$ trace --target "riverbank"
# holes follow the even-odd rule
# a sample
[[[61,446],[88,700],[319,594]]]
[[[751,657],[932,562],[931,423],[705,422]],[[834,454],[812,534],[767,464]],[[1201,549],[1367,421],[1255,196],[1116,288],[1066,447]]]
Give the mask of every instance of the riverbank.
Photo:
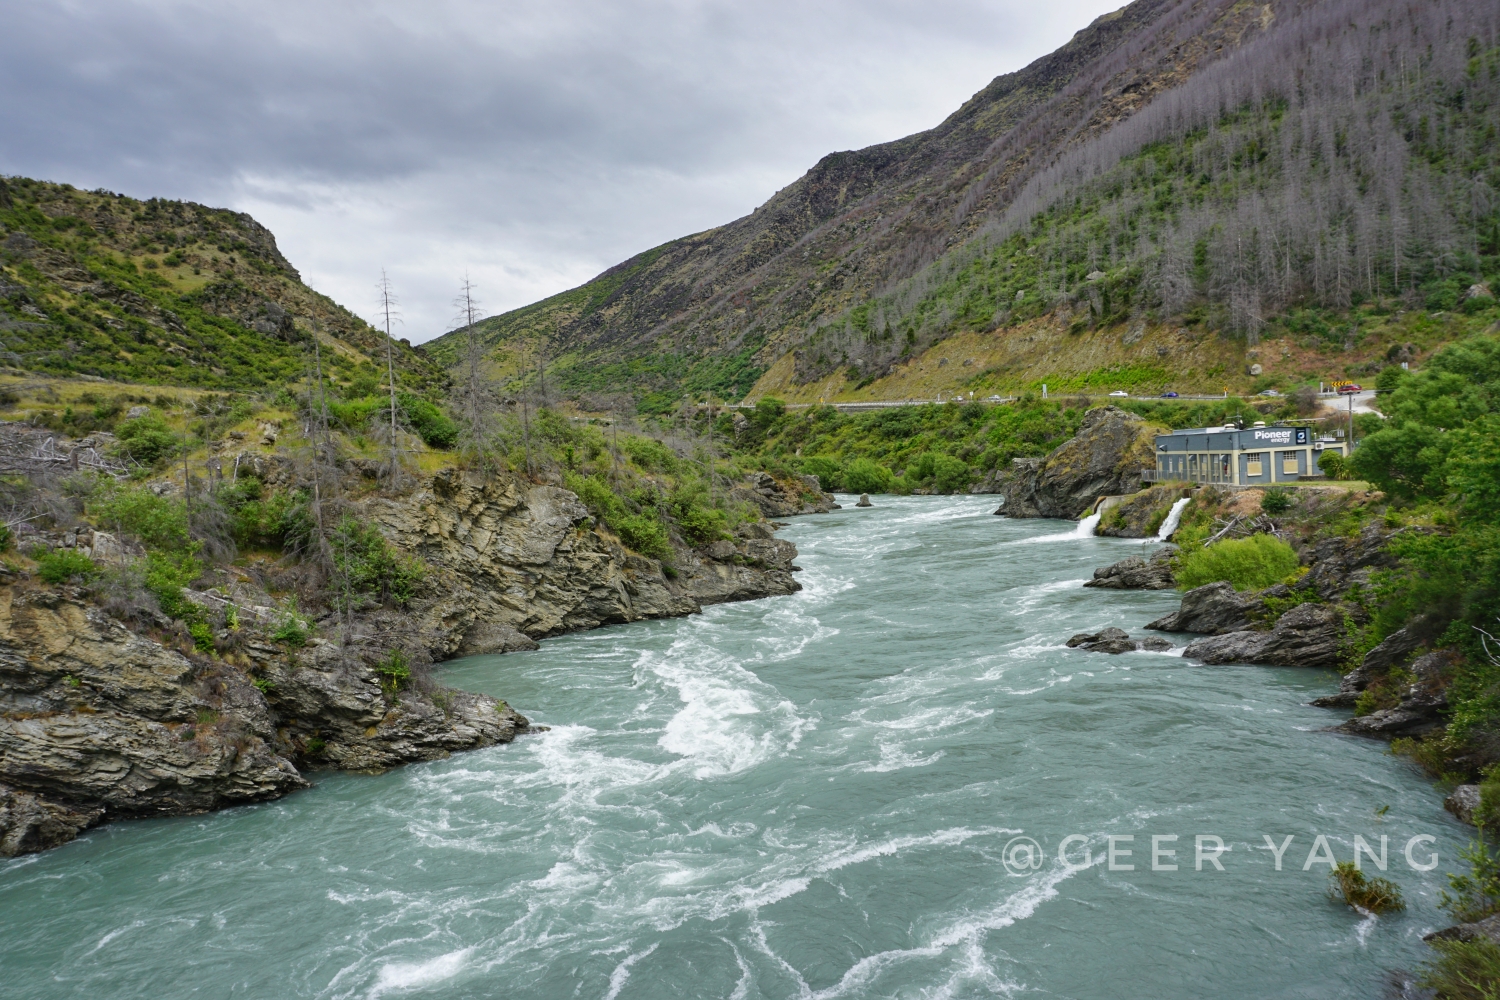
[[[1374,741],[1326,733],[1330,713],[1307,702],[1338,687],[1332,674],[1291,668],[1199,667],[1168,651],[1105,655],[1065,648],[1067,637],[1115,622],[1150,622],[1179,606],[1176,593],[1083,589],[1092,570],[1141,547],[1129,539],[1076,537],[1067,522],[994,518],[991,497],[874,497],[875,506],[795,520],[778,535],[797,546],[802,591],[761,601],[717,605],[696,616],[635,622],[545,639],[535,651],[468,658],[439,668],[443,684],[504,698],[546,731],[512,744],[367,776],[326,773],[299,795],[204,816],[101,826],[64,849],[0,865],[0,907],[39,916],[0,932],[13,984],[38,1000],[91,991],[123,998],[184,996],[204,981],[180,975],[183,955],[213,954],[215,988],[281,996],[487,996],[500,973],[511,990],[535,997],[700,995],[769,998],[816,991],[832,997],[1033,989],[1080,997],[1116,996],[1121,981],[1153,996],[1258,998],[1298,990],[1328,998],[1378,994],[1386,971],[1423,960],[1422,932],[1446,925],[1435,898],[1468,835],[1432,795],[1429,781]],[[1301,866],[1318,833],[1347,861],[1356,834],[1377,845],[1384,834],[1410,910],[1371,922],[1326,899],[1327,865]],[[1002,862],[1007,843],[1033,836],[1047,851],[1041,871],[1010,876]],[[1408,870],[1400,848],[1427,832],[1443,865],[1427,873]],[[1084,835],[1094,867],[1067,871],[1054,861],[1062,838]],[[1195,836],[1222,836],[1224,871],[1195,869]],[[1177,871],[1152,871],[1152,835],[1176,853]],[[1280,872],[1263,846],[1263,836],[1295,837]],[[1133,855],[1106,864],[1107,836]]]

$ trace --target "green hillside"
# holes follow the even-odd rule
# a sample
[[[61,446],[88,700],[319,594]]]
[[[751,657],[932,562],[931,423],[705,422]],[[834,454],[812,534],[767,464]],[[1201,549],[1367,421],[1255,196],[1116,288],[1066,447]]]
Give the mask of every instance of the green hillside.
[[[0,182],[0,363],[16,370],[63,376],[89,376],[123,382],[232,390],[257,390],[299,380],[308,375],[314,322],[325,345],[324,364],[336,380],[373,380],[384,368],[384,336],[352,313],[303,284],[297,271],[278,251],[273,235],[247,215],[190,203],[157,199],[142,201],[103,191],[85,192],[64,184],[9,177]],[[445,377],[426,355],[401,342],[397,362],[402,380],[414,390],[433,393],[445,383]]]

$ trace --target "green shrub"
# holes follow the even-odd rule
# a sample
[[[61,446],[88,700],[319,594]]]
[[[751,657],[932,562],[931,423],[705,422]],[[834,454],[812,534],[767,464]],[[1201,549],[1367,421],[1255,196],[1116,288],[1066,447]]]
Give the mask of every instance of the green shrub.
[[[205,622],[199,621],[190,624],[188,629],[193,641],[195,649],[201,652],[211,652],[214,648],[214,638],[212,628]]]
[[[1320,472],[1331,479],[1342,480],[1348,478],[1348,464],[1344,456],[1336,450],[1326,450],[1321,453],[1317,463]]]
[[[667,531],[658,518],[652,513],[644,513],[638,514],[626,515],[618,519],[612,526],[625,544],[639,553],[661,560],[667,560],[672,554]]]
[[[419,560],[401,554],[391,546],[376,528],[350,515],[344,515],[328,538],[336,569],[342,578],[351,594],[376,596],[381,601],[404,607],[415,595],[418,587],[425,576],[425,568]],[[343,594],[337,594],[337,600],[343,601]]]
[[[842,468],[836,460],[822,456],[813,456],[802,460],[800,470],[803,474],[812,475],[818,478],[821,489],[828,493],[842,488]]]
[[[1419,973],[1418,984],[1444,1000],[1497,1000],[1500,996],[1500,946],[1484,938],[1471,941],[1434,940],[1431,944],[1439,956],[1424,965]]]
[[[661,442],[650,438],[629,436],[621,444],[621,448],[638,467],[648,472],[671,473],[677,471],[681,461]]]
[[[1294,505],[1295,499],[1291,490],[1281,487],[1275,487],[1264,492],[1260,505],[1263,512],[1275,516],[1283,514]]]
[[[1500,911],[1500,856],[1480,837],[1459,853],[1460,857],[1469,864],[1468,874],[1448,874],[1450,892],[1445,890],[1440,893],[1439,905],[1460,922],[1475,922]]]
[[[458,426],[430,401],[409,393],[397,393],[397,400],[409,424],[429,447],[444,449],[453,447],[458,438]]]
[[[170,618],[182,620],[190,623],[199,620],[203,613],[201,608],[186,599],[182,592],[185,587],[202,572],[202,567],[195,555],[191,553],[170,553],[159,551],[149,551],[147,557],[144,583],[147,590],[155,596],[163,613]]]
[[[1238,590],[1262,589],[1277,583],[1299,570],[1299,559],[1290,545],[1270,535],[1258,534],[1246,538],[1225,540],[1209,546],[1180,553],[1176,575],[1180,589],[1186,590],[1217,581],[1228,581]]]
[[[306,512],[307,495],[305,491],[274,490],[265,495],[261,483],[251,476],[220,489],[219,498],[231,515],[231,531],[237,545],[247,548],[282,549],[290,539],[305,540],[313,528]]]
[[[958,492],[967,488],[971,479],[969,467],[958,458],[945,454],[937,454],[932,460],[930,477],[933,488],[941,492],[948,493]]]
[[[726,512],[716,508],[710,503],[707,488],[699,482],[681,485],[671,493],[668,502],[668,510],[684,536],[692,543],[701,545],[730,537],[728,533],[728,516]]]
[[[180,439],[166,424],[159,415],[149,414],[121,423],[115,432],[120,444],[120,453],[137,461],[150,465],[176,454],[180,446]]]
[[[410,683],[412,674],[407,657],[400,650],[394,650],[384,659],[377,663],[374,669],[381,679],[381,686],[385,693],[392,696]]]
[[[1381,913],[1405,909],[1405,905],[1398,886],[1386,879],[1366,876],[1353,862],[1338,862],[1329,875],[1334,884],[1330,891],[1331,895],[1351,906],[1372,913]]]
[[[151,549],[181,551],[192,548],[186,506],[182,499],[159,496],[147,488],[121,485],[106,485],[90,497],[86,504],[87,512],[103,525],[120,534],[133,536]]]
[[[870,459],[861,457],[853,460],[844,470],[844,485],[846,490],[852,493],[888,493],[893,479],[891,471],[886,467],[877,463]]]
[[[88,557],[73,549],[58,549],[47,552],[38,558],[38,574],[44,581],[54,584],[60,584],[75,578],[86,580],[99,572],[96,564]]]
[[[278,625],[271,635],[272,640],[294,647],[301,647],[305,645],[309,637],[307,626],[293,615],[288,614]]]

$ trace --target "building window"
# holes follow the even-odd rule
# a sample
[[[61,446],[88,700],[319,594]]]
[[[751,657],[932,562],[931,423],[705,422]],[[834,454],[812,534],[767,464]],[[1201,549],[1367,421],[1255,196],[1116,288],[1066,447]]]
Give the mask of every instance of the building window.
[[[1295,451],[1282,452],[1282,471],[1283,475],[1294,475],[1299,473],[1299,452]]]
[[[1262,456],[1259,452],[1247,456],[1246,477],[1259,477],[1263,475]]]

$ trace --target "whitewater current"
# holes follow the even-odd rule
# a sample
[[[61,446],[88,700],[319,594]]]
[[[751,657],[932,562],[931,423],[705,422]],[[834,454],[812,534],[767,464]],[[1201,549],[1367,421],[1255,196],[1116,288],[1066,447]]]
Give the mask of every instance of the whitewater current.
[[[376,775],[314,773],[315,787],[279,801],[196,817],[109,824],[60,849],[0,864],[0,993],[9,998],[643,998],[963,998],[1036,994],[1072,998],[1367,997],[1427,955],[1420,934],[1446,924],[1435,899],[1467,838],[1427,779],[1379,743],[1326,732],[1340,717],[1306,702],[1337,687],[1333,673],[1305,669],[1200,666],[1173,652],[1103,655],[1065,648],[1069,635],[1113,625],[1132,630],[1176,607],[1175,593],[1083,589],[1094,567],[1142,551],[1140,541],[1093,537],[1064,522],[1004,520],[987,497],[875,498],[877,506],[797,519],[781,533],[799,546],[800,594],[546,640],[537,652],[469,658],[441,668],[444,682],[501,696],[549,731],[502,746]],[[1319,835],[1333,858],[1350,860],[1356,835],[1384,857],[1409,906],[1403,913],[1368,919],[1329,899]]]

